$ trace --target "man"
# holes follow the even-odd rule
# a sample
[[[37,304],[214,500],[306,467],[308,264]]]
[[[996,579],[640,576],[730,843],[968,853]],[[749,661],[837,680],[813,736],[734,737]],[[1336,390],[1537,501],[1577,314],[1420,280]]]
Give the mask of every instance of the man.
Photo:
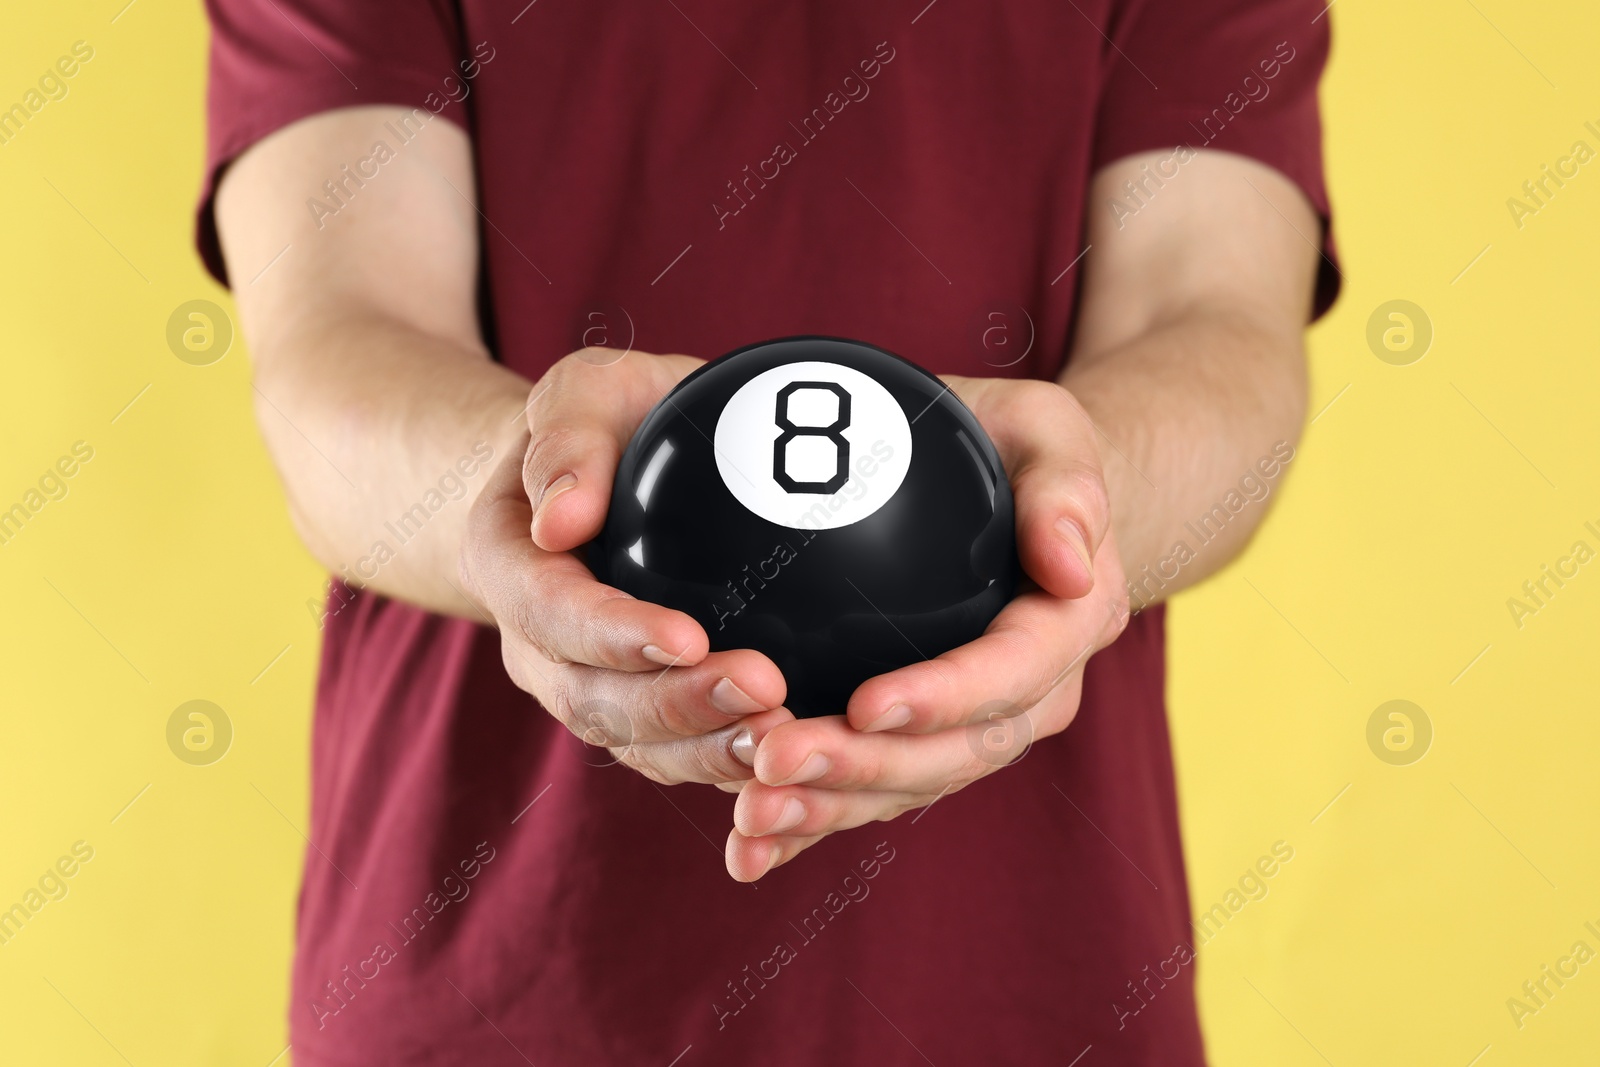
[[[1203,1063],[1193,996],[1194,962],[1164,707],[1161,599],[1217,569],[1244,545],[1263,510],[1226,508],[1201,541],[1186,529],[1250,473],[1277,474],[1305,414],[1302,327],[1333,299],[1315,92],[1328,41],[1315,1],[1149,0],[745,4],[705,0],[618,5],[519,0],[212,0],[211,175],[199,235],[210,268],[233,285],[255,364],[258,417],[304,543],[333,573],[314,726],[311,835],[299,912],[291,1023],[296,1064]],[[577,552],[601,527],[620,450],[651,405],[703,359],[753,341],[801,332],[861,338],[941,372],[995,439],[1013,484],[1027,589],[976,643],[865,683],[838,716],[794,721],[775,665],[753,650],[714,652],[692,619],[598,585]]]

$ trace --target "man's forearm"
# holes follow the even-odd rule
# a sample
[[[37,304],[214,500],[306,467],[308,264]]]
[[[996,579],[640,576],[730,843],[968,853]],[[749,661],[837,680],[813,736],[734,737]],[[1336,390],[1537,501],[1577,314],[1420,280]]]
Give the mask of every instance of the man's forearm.
[[[315,557],[339,577],[438,612],[479,617],[457,588],[457,559],[469,507],[495,464],[519,438],[525,426],[520,414],[528,398],[528,381],[472,350],[378,315],[351,314],[329,321],[308,321],[271,335],[257,356],[256,413],[268,447],[283,480],[296,528]]]
[[[253,355],[257,419],[285,487],[295,525],[311,552],[337,576],[437,611],[478,616],[457,588],[459,550],[470,504],[490,475],[485,468],[521,437],[529,382],[492,362],[481,344],[476,308],[479,253],[471,147],[464,129],[450,122],[432,122],[331,218],[307,210],[308,201],[344,161],[413,118],[412,109],[386,105],[335,110],[302,119],[264,138],[230,165],[216,192],[216,220],[230,278],[251,280],[234,288],[241,324]]]
[[[1272,493],[1297,442],[1305,414],[1305,371],[1298,334],[1266,329],[1247,318],[1196,313],[1157,327],[1107,352],[1079,352],[1060,380],[1089,412],[1097,425],[1116,535],[1135,610],[1173,594],[1221,568],[1242,550],[1264,517]]]

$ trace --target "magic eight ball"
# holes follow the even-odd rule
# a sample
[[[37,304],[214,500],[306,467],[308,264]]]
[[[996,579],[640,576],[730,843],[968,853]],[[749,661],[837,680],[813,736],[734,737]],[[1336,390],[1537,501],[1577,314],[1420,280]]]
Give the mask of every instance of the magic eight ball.
[[[842,714],[853,690],[867,678],[927,659],[977,638],[1017,590],[1013,496],[996,450],[970,410],[933,375],[882,349],[849,340],[800,336],[756,344],[727,354],[690,374],[651,411],[626,449],[618,470],[606,526],[589,553],[596,577],[640,599],[681,610],[701,623],[714,651],[751,647],[771,657],[788,681],[787,706],[799,717]]]

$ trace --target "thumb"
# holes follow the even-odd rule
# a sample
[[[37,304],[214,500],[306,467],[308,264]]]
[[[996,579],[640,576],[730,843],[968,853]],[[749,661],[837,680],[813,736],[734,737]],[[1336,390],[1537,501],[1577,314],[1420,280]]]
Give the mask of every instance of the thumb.
[[[1096,585],[1096,559],[1109,530],[1110,508],[1093,423],[1085,410],[1067,390],[1052,382],[996,379],[949,379],[958,393],[968,402],[995,444],[1011,482],[1015,502],[1018,551],[1024,571],[1048,593],[1066,600],[1086,596]]]
[[[624,447],[654,404],[701,361],[685,357],[630,352],[619,359],[595,360],[587,349],[561,359],[535,388],[527,411],[531,436],[522,469],[522,481],[532,508],[531,537],[541,549],[551,552],[567,552],[598,536],[608,511],[615,473]]]

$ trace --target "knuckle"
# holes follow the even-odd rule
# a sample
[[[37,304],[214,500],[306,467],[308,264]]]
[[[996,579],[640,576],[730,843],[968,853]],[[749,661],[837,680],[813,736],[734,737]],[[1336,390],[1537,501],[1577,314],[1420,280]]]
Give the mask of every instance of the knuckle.
[[[1037,399],[1042,403],[1054,409],[1057,414],[1088,422],[1089,416],[1086,410],[1073,394],[1064,386],[1057,382],[1048,380],[1032,380],[1037,389]]]
[[[571,702],[569,728],[588,745],[608,747],[615,754],[619,748],[626,754],[636,747],[632,722],[622,708],[604,699],[590,698]]]
[[[558,390],[566,379],[570,377],[574,370],[582,368],[581,350],[570,352],[554,362],[540,380],[539,387],[553,391]]]
[[[681,681],[661,678],[648,685],[651,691],[643,711],[665,732],[676,736],[691,737],[704,731],[695,721],[694,700],[686,691],[687,687],[679,683],[692,677],[684,671]],[[672,686],[665,692],[654,692],[663,686]],[[674,673],[674,668],[665,668],[664,674]]]
[[[1017,380],[1016,402],[1021,411],[1043,423],[1058,425],[1064,423],[1075,426],[1088,421],[1087,413],[1067,389],[1057,382],[1041,379]]]
[[[527,643],[541,656],[550,662],[560,664],[568,662],[549,643],[545,637],[542,622],[542,612],[537,608],[538,600],[533,597],[519,597],[509,610],[511,627],[517,636]]]
[[[1060,472],[1071,507],[1086,521],[1091,532],[1104,524],[1109,517],[1110,501],[1102,472],[1098,467],[1080,463],[1067,466]]]
[[[1098,466],[1080,461],[1055,464],[1047,461],[1025,467],[1015,474],[1014,487],[1019,496],[1027,496],[1038,506],[1050,510],[1061,509],[1091,533],[1109,520],[1110,502],[1102,472]]]
[[[1044,406],[1059,406],[1072,398],[1066,389],[1054,381],[1046,379],[1024,379],[1017,384],[1023,398],[1032,403]]]
[[[557,685],[541,701],[547,712],[581,739],[582,726],[577,722],[576,709],[570,688],[566,685]]]
[[[543,413],[549,410],[552,396],[560,393],[560,383],[563,376],[562,361],[557,361],[535,382],[528,395],[522,415],[524,425],[531,431],[536,431],[542,420]]]
[[[581,443],[582,431],[579,426],[569,420],[553,419],[545,422],[539,429],[531,435],[528,453],[530,463],[537,460],[542,456],[571,451]]]
[[[695,732],[687,726],[687,717],[683,712],[678,701],[671,698],[657,699],[653,693],[641,707],[641,715],[652,723],[656,729],[667,735],[678,737],[690,737]]]
[[[714,758],[707,753],[702,743],[696,742],[682,746],[683,762],[685,766],[686,776],[689,780],[704,781],[714,781],[721,777],[713,772]]]
[[[883,759],[877,755],[868,753],[859,755],[840,768],[837,786],[858,789],[871,787],[878,783],[884,772]]]
[[[633,745],[618,753],[620,761],[659,785],[677,785],[698,780],[691,772],[693,762],[687,761],[680,746],[669,744]]]
[[[614,362],[620,357],[617,350],[600,346],[588,345],[571,353],[563,358],[562,362],[569,362],[577,368],[586,369],[596,367],[602,367]]]
[[[531,495],[542,490],[547,480],[544,476],[570,461],[570,457],[581,451],[584,433],[580,428],[569,422],[552,420],[544,422],[533,430],[523,462],[524,483]]]
[[[710,782],[729,781],[742,776],[745,769],[737,765],[729,750],[727,738],[719,735],[705,735],[690,746],[690,760],[699,780]]]

